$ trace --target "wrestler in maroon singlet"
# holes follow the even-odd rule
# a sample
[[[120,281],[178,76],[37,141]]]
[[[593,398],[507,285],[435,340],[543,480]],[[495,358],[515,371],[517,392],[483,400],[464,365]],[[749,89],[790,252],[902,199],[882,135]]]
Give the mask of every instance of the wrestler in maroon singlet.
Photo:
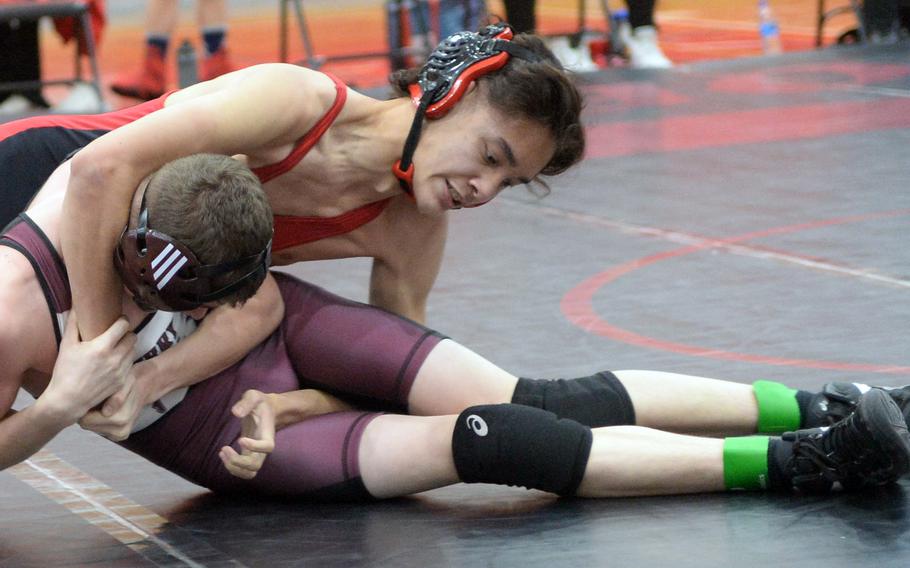
[[[235,445],[242,424],[231,412],[231,407],[250,388],[268,393],[313,388],[356,399],[377,410],[403,411],[420,366],[443,337],[413,322],[377,308],[343,299],[283,273],[273,273],[285,304],[285,318],[275,332],[238,363],[215,376],[190,387],[183,401],[147,428],[133,434],[122,446],[183,477],[213,490],[340,499],[369,498],[361,482],[357,456],[362,433],[376,411],[351,411],[324,415],[291,425],[277,432],[275,450],[255,478],[247,481],[230,475],[217,455],[223,445]],[[43,287],[58,340],[62,332],[57,315],[66,312],[72,303],[64,266],[38,227],[30,223],[17,223],[14,233],[0,239],[0,245],[12,246],[29,258]]]
[[[360,482],[357,454],[361,434],[375,412],[346,412],[317,417],[278,431],[275,449],[258,475],[249,482],[229,475],[217,455],[222,446],[234,444],[240,433],[240,423],[229,410],[248,388],[271,393],[313,388],[356,399],[360,404],[378,410],[403,411],[418,369],[442,336],[406,319],[367,305],[351,302],[283,274],[274,273],[285,304],[285,317],[279,329],[238,364],[190,388],[183,402],[149,427],[132,435],[123,446],[196,483],[217,490],[254,489],[265,493],[343,498],[369,497]],[[35,117],[0,125],[0,159],[28,160],[34,167],[17,169],[17,177],[0,180],[0,226],[8,224],[20,213],[56,167],[70,155],[104,133],[162,108],[167,96],[120,111],[100,115]],[[380,215],[389,201],[383,200],[331,218],[275,216],[274,251],[350,232]],[[281,162],[252,169],[263,183],[291,170],[317,142],[339,114],[346,99],[346,87],[331,75],[337,89],[332,107]],[[49,246],[27,251],[47,291],[51,314],[70,307],[66,272]],[[67,298],[62,304],[52,298]]]

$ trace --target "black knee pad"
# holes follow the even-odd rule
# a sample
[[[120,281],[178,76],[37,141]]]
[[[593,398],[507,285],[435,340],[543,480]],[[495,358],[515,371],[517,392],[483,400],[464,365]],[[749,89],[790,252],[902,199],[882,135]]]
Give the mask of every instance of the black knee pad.
[[[571,419],[590,427],[596,427],[635,424],[635,412],[630,398],[625,388],[613,373],[606,371],[587,377],[572,379],[538,380],[523,378],[519,380],[513,395],[512,403],[539,408],[555,413],[558,417]]]
[[[582,481],[592,444],[592,432],[589,428],[571,420],[560,419],[553,413],[530,407],[511,404],[472,406],[459,414],[452,443],[455,466],[461,480],[467,483],[491,483],[513,485],[542,490],[562,495],[573,495]]]

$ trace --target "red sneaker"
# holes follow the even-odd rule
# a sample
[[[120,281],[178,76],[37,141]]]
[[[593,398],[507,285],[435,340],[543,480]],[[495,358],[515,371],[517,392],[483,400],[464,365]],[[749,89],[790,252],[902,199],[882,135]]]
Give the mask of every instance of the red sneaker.
[[[112,91],[123,96],[132,97],[144,100],[152,100],[164,94],[166,87],[165,58],[155,49],[148,49],[143,64],[138,70],[121,75],[111,85]]]
[[[226,48],[222,48],[210,55],[204,58],[201,64],[200,77],[200,81],[207,81],[215,78],[235,70]]]

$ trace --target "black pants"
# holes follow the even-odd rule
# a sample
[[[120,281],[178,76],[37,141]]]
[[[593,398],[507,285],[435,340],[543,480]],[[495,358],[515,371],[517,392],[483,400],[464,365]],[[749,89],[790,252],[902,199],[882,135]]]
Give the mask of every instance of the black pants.
[[[35,81],[40,79],[41,75],[38,38],[38,21],[12,21],[10,22],[0,22],[0,82],[29,81]],[[45,108],[49,106],[42,96],[40,88],[36,88],[17,92],[34,104]],[[0,102],[11,96],[14,92],[0,92]]]
[[[536,28],[535,4],[537,0],[504,0],[506,12],[506,21],[511,24],[516,33],[533,32]],[[654,25],[653,14],[656,0],[626,0],[629,12],[629,23],[632,28],[648,25]]]

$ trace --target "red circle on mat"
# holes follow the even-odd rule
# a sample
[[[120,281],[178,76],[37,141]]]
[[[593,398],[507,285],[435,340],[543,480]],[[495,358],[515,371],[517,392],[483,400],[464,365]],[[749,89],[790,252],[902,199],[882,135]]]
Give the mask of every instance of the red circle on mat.
[[[573,324],[591,333],[619,341],[639,346],[706,358],[775,365],[848,371],[899,374],[910,373],[910,366],[855,363],[791,358],[783,358],[742,353],[668,341],[639,334],[613,325],[599,317],[594,310],[592,298],[599,289],[625,275],[652,264],[725,245],[743,242],[772,235],[784,234],[830,226],[853,223],[908,214],[910,210],[902,210],[830,219],[768,229],[723,239],[709,240],[702,244],[684,247],[639,258],[608,269],[585,280],[565,294],[560,303],[561,311]]]

